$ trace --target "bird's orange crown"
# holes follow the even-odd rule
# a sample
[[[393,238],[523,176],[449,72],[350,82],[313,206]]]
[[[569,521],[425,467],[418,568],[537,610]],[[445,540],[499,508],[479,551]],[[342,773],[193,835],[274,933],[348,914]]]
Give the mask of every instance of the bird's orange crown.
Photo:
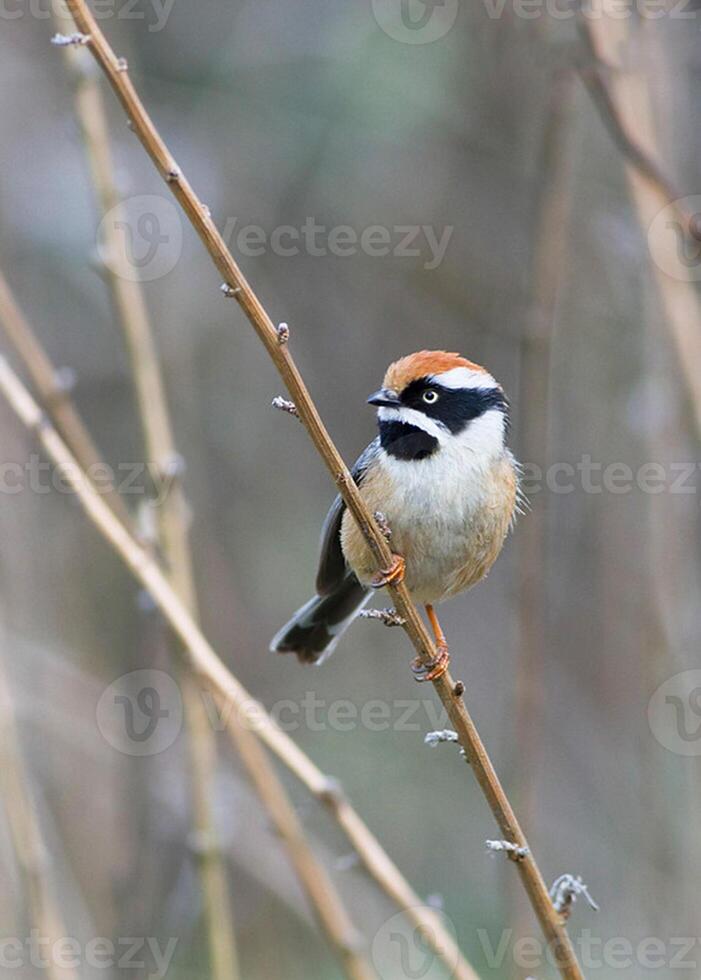
[[[398,392],[403,391],[406,386],[416,379],[428,376],[437,375],[455,368],[463,367],[472,371],[486,373],[483,367],[465,358],[458,354],[439,350],[435,351],[423,350],[406,356],[392,363],[389,367],[384,377],[383,386]]]

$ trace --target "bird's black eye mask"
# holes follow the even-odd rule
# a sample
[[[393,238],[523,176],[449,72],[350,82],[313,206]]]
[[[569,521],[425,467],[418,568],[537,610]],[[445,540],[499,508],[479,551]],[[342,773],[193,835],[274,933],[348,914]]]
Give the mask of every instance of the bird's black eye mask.
[[[502,410],[508,423],[508,403],[504,394],[499,388],[476,388],[448,389],[427,377],[413,380],[400,395],[401,405],[421,412],[430,418],[443,424],[453,434],[459,433],[472,421],[491,409],[498,408]]]

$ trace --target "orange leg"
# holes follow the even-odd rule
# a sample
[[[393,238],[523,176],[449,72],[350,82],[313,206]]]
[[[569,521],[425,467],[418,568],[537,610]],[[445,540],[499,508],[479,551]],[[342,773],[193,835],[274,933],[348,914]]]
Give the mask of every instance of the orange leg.
[[[397,584],[404,579],[406,563],[404,558],[394,553],[392,563],[388,569],[384,569],[375,574],[371,582],[372,588],[379,589],[391,584]]]
[[[437,646],[437,657],[431,663],[425,664],[418,657],[413,661],[412,668],[418,681],[432,681],[438,679],[447,671],[450,659],[447,641],[432,605],[426,604],[425,609],[435,637]]]

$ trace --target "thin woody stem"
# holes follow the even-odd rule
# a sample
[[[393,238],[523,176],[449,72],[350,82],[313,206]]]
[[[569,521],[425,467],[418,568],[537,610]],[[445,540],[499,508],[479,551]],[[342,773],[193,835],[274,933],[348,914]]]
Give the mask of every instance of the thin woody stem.
[[[118,219],[122,204],[116,181],[107,117],[98,77],[88,53],[73,46],[63,46],[64,56],[72,78],[75,106],[104,233],[107,257],[104,272],[117,320],[125,340],[132,371],[147,460],[156,466],[160,485],[167,481],[168,488],[157,508],[158,542],[174,588],[195,617],[199,614],[189,541],[189,512],[177,470],[179,463],[156,343],[140,281],[134,279]],[[216,768],[216,741],[196,686],[187,675],[181,678],[186,722],[192,816],[196,839],[207,842],[198,853],[198,866],[212,980],[235,980],[240,974],[225,861],[216,840],[212,802]],[[75,27],[61,0],[55,0],[54,16],[58,29],[70,35]]]
[[[39,816],[33,797],[29,775],[24,762],[11,693],[3,664],[0,657],[0,799],[8,819],[9,833],[25,885],[32,926],[50,943],[59,942],[68,935],[59,904],[52,888],[51,862],[42,831]],[[78,980],[76,970],[59,964],[56,956],[48,956],[45,966],[48,980]]]
[[[376,976],[360,952],[361,938],[356,931],[326,870],[317,858],[307,841],[296,813],[277,776],[270,760],[257,738],[234,716],[235,720],[227,726],[247,772],[287,849],[298,876],[310,900],[311,906],[320,925],[335,949],[350,980],[368,980]]]
[[[374,555],[379,569],[391,567],[392,556],[387,540],[365,503],[351,475],[323,423],[291,355],[289,342],[283,342],[271,319],[241,271],[206,208],[183,174],[145,109],[129,77],[126,63],[118,58],[103,34],[84,0],[66,0],[79,31],[87,37],[86,45],[102,68],[131,123],[132,128],[194,227],[222,277],[264,345],[288,389],[302,421]],[[455,682],[447,671],[433,682],[504,838],[523,848],[528,844],[461,695],[456,694]],[[516,866],[542,929],[553,951],[561,977],[580,980],[583,976],[562,918],[555,910],[542,875],[529,847],[528,856]],[[422,663],[429,667],[436,658],[436,649],[403,582],[389,587],[398,612],[406,621],[405,628]]]
[[[421,930],[427,944],[451,969],[456,980],[476,980],[477,975],[463,956],[442,920],[420,897],[411,887],[375,837],[345,797],[337,783],[329,779],[274,723],[263,707],[233,678],[235,684],[228,690],[224,710],[235,708],[240,717],[247,717],[251,705],[255,709],[257,720],[256,731],[280,760],[318,801],[327,809],[346,835],[370,876],[391,900],[395,902],[414,925]],[[23,325],[33,343],[26,349],[33,350],[39,344],[27,320],[22,316]],[[35,365],[30,357],[23,360],[30,376],[34,374]],[[56,422],[50,405],[45,405],[49,415]],[[47,359],[48,370],[53,374],[54,368]],[[100,472],[105,470],[105,465],[98,461]],[[103,495],[103,500],[109,504],[112,498]],[[13,308],[19,312],[17,305],[13,300]],[[66,440],[71,451],[70,440]]]
[[[4,358],[0,356],[0,390],[25,426],[36,435],[53,463],[60,468],[91,520],[123,559],[166,617],[189,654],[191,667],[224,703],[246,695],[203,637],[193,617],[148,551],[138,544],[116,517],[92,484],[82,479],[78,464],[63,440]],[[340,899],[327,873],[306,841],[288,799],[273,769],[250,733],[244,727],[249,715],[228,712],[227,726],[238,747],[247,770],[288,850],[294,867],[319,921],[338,955],[350,980],[370,980],[374,975],[357,949],[357,938]],[[252,708],[249,700],[246,712]]]

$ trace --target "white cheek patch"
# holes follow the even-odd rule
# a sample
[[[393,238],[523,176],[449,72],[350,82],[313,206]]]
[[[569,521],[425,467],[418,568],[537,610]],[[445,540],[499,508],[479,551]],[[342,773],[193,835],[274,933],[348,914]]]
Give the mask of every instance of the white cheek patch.
[[[442,444],[446,438],[450,434],[448,428],[441,422],[428,417],[420,411],[406,407],[392,408],[388,407],[380,407],[377,412],[379,421],[401,422],[418,428],[437,439]]]
[[[502,411],[498,409],[490,409],[469,423],[465,430],[455,437],[456,441],[461,447],[486,459],[490,459],[501,455],[504,449],[505,427],[505,417]]]
[[[464,367],[458,367],[433,376],[433,380],[445,387],[451,389],[491,389],[499,387],[493,377],[487,371],[477,371]]]

